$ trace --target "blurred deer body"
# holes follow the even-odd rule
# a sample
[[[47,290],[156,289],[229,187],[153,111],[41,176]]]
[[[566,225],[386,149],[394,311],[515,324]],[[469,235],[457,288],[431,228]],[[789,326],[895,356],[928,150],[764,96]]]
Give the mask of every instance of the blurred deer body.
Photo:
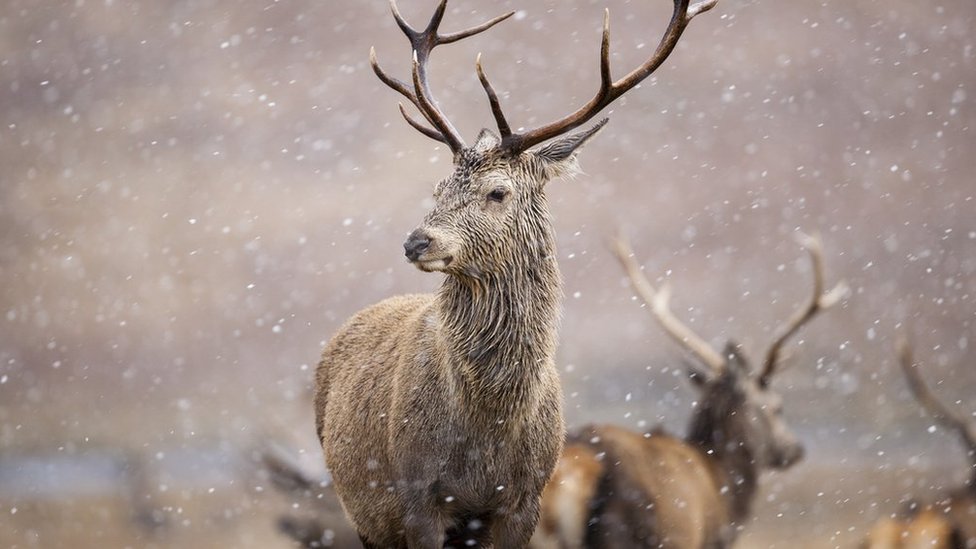
[[[736,535],[736,527],[748,518],[760,471],[771,468],[786,469],[802,457],[802,447],[780,417],[779,397],[774,393],[754,390],[754,379],[735,349],[728,347],[734,359],[729,361],[728,372],[700,384],[701,398],[685,440],[661,432],[639,433],[608,425],[583,427],[568,439],[563,456],[543,497],[543,518],[534,541],[534,547],[577,547],[600,548],[625,547],[705,548],[730,546]],[[574,474],[578,457],[570,457],[569,448],[603,464],[599,474],[590,476],[589,493],[568,494],[585,517],[578,534],[555,545],[542,542],[558,533],[544,530],[558,513],[562,498],[555,497],[565,476]]]
[[[908,549],[918,547],[957,549],[976,549],[976,421],[970,420],[950,409],[933,394],[920,375],[911,347],[905,339],[898,342],[899,350],[899,363],[913,396],[930,415],[945,428],[956,433],[967,453],[970,464],[970,475],[963,486],[950,491],[937,501],[925,504],[913,503],[895,518],[886,518],[875,524],[862,545],[870,549]]]
[[[964,543],[961,531],[953,526],[953,520],[944,512],[929,508],[913,514],[908,518],[902,519],[886,518],[876,523],[869,532],[868,540],[863,546],[874,549],[961,549],[973,546]]]
[[[625,242],[618,241],[614,249],[635,287],[667,333],[689,350],[704,367],[690,367],[690,379],[701,394],[686,437],[681,439],[659,432],[639,433],[612,426],[586,426],[569,437],[555,473],[543,496],[542,517],[531,544],[538,549],[637,547],[686,549],[730,547],[750,511],[761,471],[788,468],[802,458],[803,448],[782,417],[782,398],[768,387],[783,343],[818,312],[834,304],[846,289],[843,283],[824,295],[820,241],[808,237],[804,242],[814,263],[814,290],[811,302],[783,327],[767,353],[763,370],[755,373],[736,345],[730,342],[720,355],[672,315],[668,307],[669,289],[655,290],[642,274]]]
[[[317,477],[306,473],[294,458],[276,444],[271,444],[255,453],[261,467],[258,474],[268,480],[291,503],[289,512],[281,514],[276,521],[277,529],[302,547],[312,548],[335,547],[354,549],[360,547],[358,536],[347,524],[340,504],[332,488],[331,479],[325,476]]]
[[[863,547],[873,549],[906,549],[918,547],[929,547],[953,549],[976,549],[976,487],[971,480],[965,485],[950,491],[938,500],[930,503],[914,503],[901,512],[897,517],[883,519],[873,526]],[[976,462],[973,467],[976,471]]]
[[[968,487],[950,494],[946,505],[939,504],[936,508],[941,508],[947,519],[952,523],[958,534],[962,547],[969,549],[976,549],[976,485],[970,483]]]
[[[476,67],[500,135],[484,130],[470,148],[433,99],[427,79],[427,65],[432,49],[482,32],[513,14],[507,14],[465,31],[444,35],[438,30],[447,6],[442,0],[426,28],[417,31],[407,23],[391,0],[394,17],[413,49],[412,86],[385,73],[372,50],[369,60],[378,78],[407,99],[424,117],[420,121],[400,108],[408,123],[426,136],[446,144],[454,154],[454,173],[436,186],[434,208],[404,244],[406,257],[422,271],[446,274],[437,294],[392,297],[353,316],[326,347],[316,373],[316,426],[340,501],[366,547],[440,548],[444,546],[525,547],[538,521],[541,493],[557,461],[564,438],[560,387],[553,363],[561,288],[544,185],[552,178],[577,173],[576,151],[606,123],[606,118],[584,132],[569,134],[655,71],[671,52],[691,18],[711,8],[716,0],[691,5],[689,0],[674,0],[674,14],[658,47],[644,64],[616,81],[610,76],[609,19],[604,23],[599,90],[590,101],[566,117],[532,130],[513,132],[478,57]]]
[[[719,490],[729,482],[726,472],[692,445],[663,433],[642,434],[611,426],[587,426],[575,433],[567,441],[564,453],[543,498],[543,516],[532,545],[539,548],[596,547],[714,547],[731,538],[722,530],[729,520],[729,506]],[[566,478],[577,473],[579,459],[587,459],[601,464],[599,471],[586,479],[587,483],[569,484]],[[567,514],[562,510],[568,507],[575,511]]]

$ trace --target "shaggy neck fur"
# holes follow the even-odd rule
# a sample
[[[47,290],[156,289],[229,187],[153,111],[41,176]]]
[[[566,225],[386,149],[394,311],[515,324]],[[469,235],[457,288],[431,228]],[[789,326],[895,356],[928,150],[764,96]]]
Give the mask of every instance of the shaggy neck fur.
[[[447,276],[437,296],[445,336],[454,356],[461,358],[455,366],[464,401],[477,401],[479,409],[496,409],[501,414],[510,415],[520,406],[532,405],[533,386],[543,367],[555,353],[561,284],[555,256],[555,243],[544,198],[540,196],[532,220],[514,228],[512,237],[518,242],[510,257],[494,272],[472,272]]]
[[[737,409],[732,402],[733,396],[730,391],[718,390],[703,396],[701,400],[701,407],[693,417],[687,442],[698,445],[714,462],[725,475],[728,488],[725,498],[730,510],[730,515],[738,525],[749,516],[752,501],[757,489],[758,469],[755,460],[755,449],[751,448],[748,439],[734,427],[735,421],[730,413]]]

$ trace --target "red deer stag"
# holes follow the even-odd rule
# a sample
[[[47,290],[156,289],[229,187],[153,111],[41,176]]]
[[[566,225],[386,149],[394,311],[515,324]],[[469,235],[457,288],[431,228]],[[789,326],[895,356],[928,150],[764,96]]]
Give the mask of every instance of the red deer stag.
[[[966,450],[970,465],[969,477],[964,485],[949,492],[935,502],[927,504],[910,503],[901,516],[883,519],[873,526],[863,546],[872,549],[947,549],[976,548],[976,420],[969,420],[946,407],[930,390],[918,372],[918,363],[914,360],[911,346],[903,339],[898,342],[899,363],[912,393],[923,409],[945,428],[958,434]]]
[[[758,475],[765,469],[786,469],[802,458],[803,448],[782,417],[782,398],[769,387],[785,342],[819,312],[836,303],[847,289],[843,283],[824,294],[822,248],[818,239],[806,237],[802,241],[813,263],[813,293],[808,304],[782,327],[766,353],[761,370],[756,374],[736,343],[729,342],[720,354],[673,315],[669,308],[669,287],[655,290],[640,269],[628,244],[619,238],[613,247],[634,288],[665,332],[692,354],[702,366],[689,365],[689,378],[700,393],[687,436],[683,440],[661,432],[640,433],[609,425],[586,426],[569,437],[553,478],[544,493],[541,518],[532,546],[539,549],[644,547],[686,549],[730,547],[744,519],[748,517],[757,486]]]
[[[559,456],[564,436],[560,386],[553,362],[561,290],[552,225],[548,213],[546,181],[578,171],[576,153],[607,121],[575,134],[563,135],[582,125],[657,69],[672,51],[691,18],[713,7],[715,0],[691,4],[689,0],[675,0],[673,16],[657,48],[646,62],[617,81],[611,78],[608,25],[604,25],[599,89],[592,99],[576,111],[555,122],[520,133],[513,132],[479,60],[476,69],[501,135],[484,130],[469,148],[433,98],[428,81],[428,60],[433,48],[480,33],[511,15],[505,15],[468,30],[450,34],[438,32],[447,4],[442,0],[424,30],[411,28],[391,1],[394,18],[413,48],[412,86],[383,72],[371,50],[371,64],[377,76],[419,109],[421,120],[400,109],[409,124],[428,137],[445,143],[453,152],[454,172],[435,187],[433,209],[404,242],[406,258],[423,271],[444,273],[444,282],[436,294],[396,296],[359,312],[344,325],[325,348],[316,375],[316,426],[340,501],[366,547],[439,548],[443,546],[525,547],[538,519],[541,494]]]

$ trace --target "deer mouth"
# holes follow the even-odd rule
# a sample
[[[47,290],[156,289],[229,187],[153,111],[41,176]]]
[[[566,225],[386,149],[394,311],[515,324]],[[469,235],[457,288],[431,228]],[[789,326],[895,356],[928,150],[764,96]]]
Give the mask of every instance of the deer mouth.
[[[413,262],[417,267],[419,269],[425,272],[435,272],[444,271],[453,260],[453,256],[443,256],[445,257],[430,259],[418,259]]]
[[[798,444],[789,447],[778,452],[777,451],[772,464],[773,468],[782,470],[789,468],[798,462],[804,457],[804,447]]]

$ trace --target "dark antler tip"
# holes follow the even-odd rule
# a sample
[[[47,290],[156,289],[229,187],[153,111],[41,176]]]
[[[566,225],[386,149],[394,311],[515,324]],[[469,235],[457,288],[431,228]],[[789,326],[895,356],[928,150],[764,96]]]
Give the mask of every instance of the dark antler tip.
[[[482,62],[482,54],[479,52],[476,58],[476,71],[480,81],[481,80],[482,84],[486,83],[487,78]]]
[[[435,31],[438,29],[443,17],[446,10],[448,0],[441,0],[433,15],[427,28],[427,31]]]

